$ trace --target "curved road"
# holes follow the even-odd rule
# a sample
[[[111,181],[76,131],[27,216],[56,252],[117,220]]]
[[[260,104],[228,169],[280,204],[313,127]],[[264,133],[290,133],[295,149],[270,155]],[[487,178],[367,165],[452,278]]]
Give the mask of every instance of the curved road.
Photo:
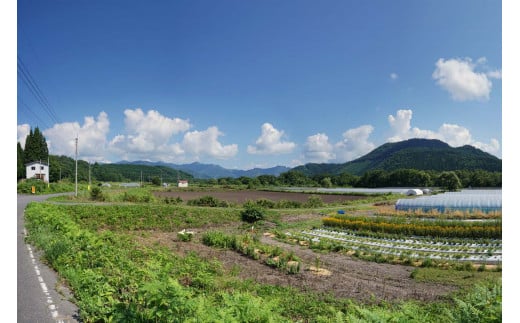
[[[31,201],[42,201],[53,195],[42,195],[38,196],[30,195],[22,195],[18,194],[17,199],[17,322],[37,323],[79,322],[78,313],[78,309],[74,304],[69,301],[70,295],[68,291],[63,285],[58,283],[57,276],[55,272],[41,262],[38,251],[33,247],[25,243],[24,238],[24,210],[27,204]]]

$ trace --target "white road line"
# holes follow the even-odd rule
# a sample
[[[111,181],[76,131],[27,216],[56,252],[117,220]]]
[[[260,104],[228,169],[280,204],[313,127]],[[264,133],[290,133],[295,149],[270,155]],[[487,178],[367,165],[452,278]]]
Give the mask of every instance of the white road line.
[[[49,308],[52,318],[54,319],[59,323],[63,323],[63,320],[60,319],[56,320],[59,314],[56,305],[55,305],[42,276],[41,275],[40,271],[36,263],[36,260],[33,254],[32,248],[28,245],[27,244],[27,248],[29,252],[29,255],[33,264],[36,275],[41,287],[43,292],[47,297],[48,308]],[[24,234],[26,237],[27,233],[27,232],[25,228],[24,229]]]

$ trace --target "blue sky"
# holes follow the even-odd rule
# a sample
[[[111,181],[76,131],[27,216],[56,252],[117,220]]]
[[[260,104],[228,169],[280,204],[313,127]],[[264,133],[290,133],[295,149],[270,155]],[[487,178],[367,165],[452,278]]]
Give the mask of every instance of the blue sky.
[[[114,162],[121,160],[146,160],[179,163],[202,162],[243,169],[281,165],[292,167],[310,162],[344,162],[362,156],[381,144],[415,137],[440,139],[455,147],[469,144],[502,158],[502,6],[500,1],[269,1],[51,1],[19,0],[18,4],[17,41],[18,68],[17,89],[17,139],[23,143],[29,129],[38,126],[48,141],[51,154],[74,156],[74,137],[79,136],[79,158],[87,161]]]

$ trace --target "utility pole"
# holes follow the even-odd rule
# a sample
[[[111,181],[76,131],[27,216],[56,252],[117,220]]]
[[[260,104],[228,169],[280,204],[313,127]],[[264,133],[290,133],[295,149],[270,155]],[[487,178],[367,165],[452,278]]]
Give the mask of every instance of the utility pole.
[[[77,164],[78,146],[78,138],[76,135],[75,142],[75,196],[76,198],[78,194],[77,177]]]
[[[89,183],[88,187],[90,191],[91,185],[91,175],[90,160],[89,163],[89,174],[88,172],[89,179]]]

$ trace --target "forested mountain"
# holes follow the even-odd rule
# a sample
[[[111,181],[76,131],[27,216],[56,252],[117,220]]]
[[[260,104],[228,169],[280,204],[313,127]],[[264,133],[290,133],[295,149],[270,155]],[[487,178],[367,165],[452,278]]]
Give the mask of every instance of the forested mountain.
[[[95,163],[90,165],[90,176],[92,181],[136,182],[142,181],[147,182],[151,181],[155,177],[162,178],[162,182],[172,183],[176,183],[178,179],[193,179],[192,175],[180,170],[165,166],[138,165],[126,164],[111,164]],[[71,180],[75,179],[75,160],[69,157],[63,156],[59,156],[49,155],[50,167],[50,181],[52,182],[67,178]],[[78,181],[88,181],[89,177],[89,165],[86,161],[78,160]]]
[[[404,141],[384,144],[364,156],[352,161],[342,164],[308,164],[294,168],[293,170],[298,170],[309,176],[321,174],[336,174],[347,173],[360,176],[368,171],[377,170],[393,171],[399,169],[433,170],[438,171],[467,170],[483,170],[491,172],[501,172],[502,168],[502,160],[496,157],[472,146],[466,145],[461,147],[455,148],[439,140],[431,139],[410,139]]]
[[[247,170],[227,169],[215,164],[204,164],[196,162],[188,164],[176,164],[160,162],[136,161],[129,162],[125,161],[122,161],[117,163],[120,164],[147,165],[157,165],[166,166],[184,171],[193,175],[193,177],[201,179],[222,178],[256,177],[262,175],[272,175],[277,176],[282,173],[291,169],[280,165],[278,166],[264,169],[258,168]]]

